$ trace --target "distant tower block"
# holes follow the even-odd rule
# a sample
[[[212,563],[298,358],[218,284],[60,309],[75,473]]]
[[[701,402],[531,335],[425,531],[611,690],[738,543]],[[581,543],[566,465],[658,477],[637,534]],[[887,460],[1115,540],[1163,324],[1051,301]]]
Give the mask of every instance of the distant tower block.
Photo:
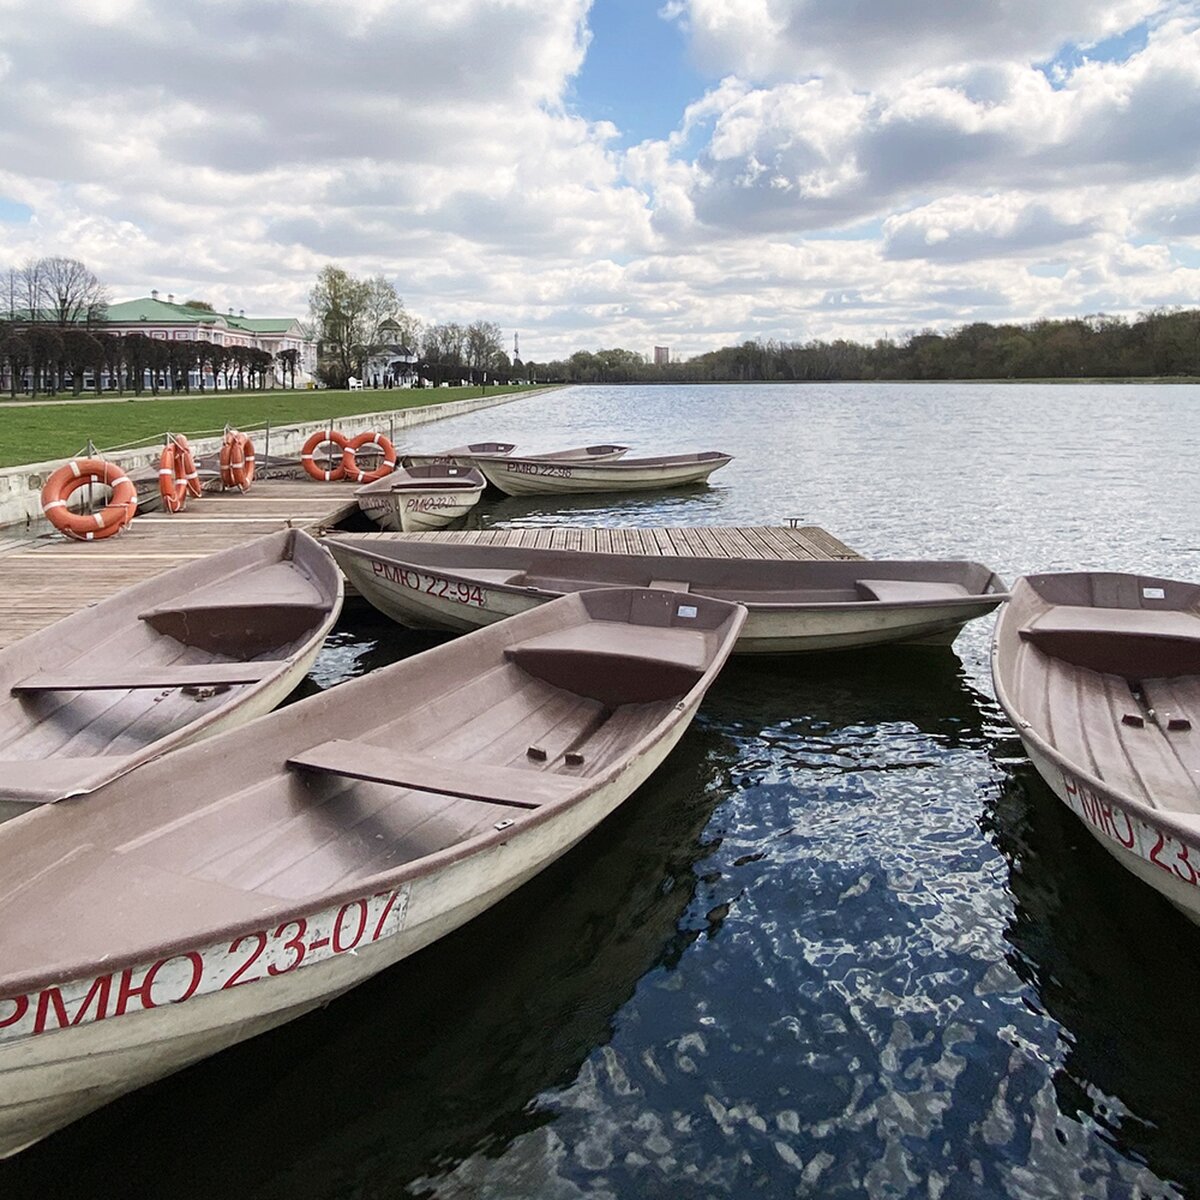
[[[655,365],[668,365],[670,361],[670,352],[669,347],[659,346],[654,346],[654,361]]]

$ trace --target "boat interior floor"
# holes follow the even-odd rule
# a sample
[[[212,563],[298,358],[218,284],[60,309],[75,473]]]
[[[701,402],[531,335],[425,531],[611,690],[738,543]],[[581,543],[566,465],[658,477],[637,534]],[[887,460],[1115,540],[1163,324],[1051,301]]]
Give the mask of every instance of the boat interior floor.
[[[1058,606],[1037,617],[1020,631],[1021,638],[1041,651],[1045,659],[1026,658],[1015,679],[1022,715],[1036,728],[1047,731],[1047,740],[1068,760],[1077,763],[1110,786],[1153,807],[1200,814],[1200,631],[1200,620],[1190,613]]]
[[[453,846],[559,796],[573,793],[583,780],[602,775],[668,712],[672,701],[609,707],[600,701],[545,683],[507,661],[473,680],[470,700],[458,688],[358,738],[328,740],[291,754],[284,788],[275,776],[227,795],[214,795],[208,803],[122,845],[119,851],[152,862],[172,862],[184,875],[220,886],[284,898],[300,898],[370,876]],[[476,716],[461,717],[468,702]]]

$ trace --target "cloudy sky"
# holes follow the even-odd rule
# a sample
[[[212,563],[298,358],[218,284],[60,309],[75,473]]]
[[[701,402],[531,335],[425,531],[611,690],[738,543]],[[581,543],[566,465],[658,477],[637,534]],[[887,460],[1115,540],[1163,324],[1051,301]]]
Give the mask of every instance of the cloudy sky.
[[[120,300],[158,290],[262,315],[304,314],[312,281],[326,262],[393,279],[410,310],[427,321],[495,320],[536,361],[614,345],[649,353],[657,343],[681,357],[750,338],[900,337],[929,326],[1200,304],[1200,0],[426,0],[0,0],[0,268],[51,253],[83,259]]]

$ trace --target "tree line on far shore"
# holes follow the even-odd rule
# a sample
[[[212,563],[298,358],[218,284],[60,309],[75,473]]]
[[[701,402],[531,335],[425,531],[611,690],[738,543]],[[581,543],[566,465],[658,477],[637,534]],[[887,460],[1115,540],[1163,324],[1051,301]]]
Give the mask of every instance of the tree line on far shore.
[[[902,340],[880,339],[869,345],[846,340],[804,342],[748,341],[671,364],[651,364],[639,353],[623,349],[576,352],[568,360],[526,365],[539,380],[579,383],[999,379],[1044,379],[1200,376],[1200,309],[1157,309],[1132,320],[1106,315],[1015,324],[972,323],[946,333],[927,330]]]

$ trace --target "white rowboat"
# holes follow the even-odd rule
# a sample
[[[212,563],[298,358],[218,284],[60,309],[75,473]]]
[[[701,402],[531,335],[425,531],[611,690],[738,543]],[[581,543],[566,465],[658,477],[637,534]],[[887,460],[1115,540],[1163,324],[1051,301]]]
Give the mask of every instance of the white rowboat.
[[[384,529],[406,532],[419,532],[445,527],[465,517],[479,501],[486,487],[486,481],[476,469],[452,464],[431,464],[397,469],[380,479],[357,489],[355,493],[361,511]]]
[[[164,573],[72,615],[0,651],[0,821],[27,813],[31,808],[86,794],[156,756],[202,738],[213,736],[277,707],[308,673],[342,608],[343,578],[328,554],[306,532],[285,530]]]
[[[0,858],[12,872],[0,899],[0,1156],[10,1155],[113,1098],[317,1007],[468,921],[573,847],[650,776],[683,734],[732,647],[746,613],[734,605],[637,588],[577,594],[299,702],[219,738],[148,764],[80,803],[66,802],[0,827]]]
[[[1200,677],[1200,585],[1144,576],[1098,572],[1035,575],[1019,579],[997,623],[992,665],[996,694],[1035,767],[1058,798],[1081,820],[1088,832],[1132,874],[1152,887],[1194,921],[1200,922]]]
[[[731,456],[713,450],[704,453],[611,461],[566,461],[549,457],[530,458],[478,456],[474,462],[491,484],[509,495],[558,494],[576,494],[657,490],[706,482],[711,474],[731,461]]]
[[[370,534],[335,534],[324,540],[340,567],[365,599],[398,622],[411,627],[466,631],[524,612],[562,594],[603,586],[643,586],[745,604],[749,614],[736,648],[736,653],[789,653],[866,647],[898,642],[946,644],[953,641],[965,622],[991,612],[1006,599],[1005,584],[987,566],[963,561],[844,561],[764,560],[596,553],[443,542]]]

